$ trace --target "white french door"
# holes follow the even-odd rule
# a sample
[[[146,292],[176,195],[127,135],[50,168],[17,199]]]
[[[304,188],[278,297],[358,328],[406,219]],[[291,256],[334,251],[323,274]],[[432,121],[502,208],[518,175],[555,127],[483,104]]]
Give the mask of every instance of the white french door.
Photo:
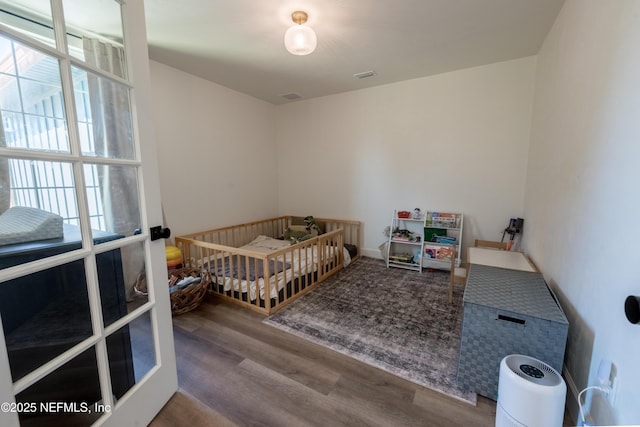
[[[121,426],[146,425],[178,388],[163,242],[150,240],[149,227],[161,224],[160,192],[151,121],[149,70],[143,0],[0,0],[0,425],[5,426]]]

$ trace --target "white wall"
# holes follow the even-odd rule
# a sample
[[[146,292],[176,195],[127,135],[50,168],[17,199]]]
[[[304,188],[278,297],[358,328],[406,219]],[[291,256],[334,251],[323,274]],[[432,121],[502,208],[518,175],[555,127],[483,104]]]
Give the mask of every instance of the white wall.
[[[151,61],[151,76],[154,116],[163,206],[167,224],[172,230],[172,236],[277,216],[278,212],[275,131],[275,106],[157,62]]]
[[[635,0],[602,1],[596,0],[567,0],[539,55],[524,212],[527,230],[524,246],[551,285],[556,288],[570,323],[569,337],[565,361],[565,374],[570,385],[579,389],[596,384],[597,371],[601,358],[612,360],[619,383],[613,407],[596,399],[595,421],[601,424],[640,424],[640,372],[637,362],[640,352],[640,326],[629,324],[623,310],[626,295],[640,295],[640,252],[637,245],[640,238],[637,217],[640,210],[638,161],[640,157],[640,3]],[[570,408],[576,413],[576,402],[570,398]]]
[[[283,105],[277,108],[278,173],[279,207],[281,213],[352,219],[364,221],[364,254],[379,256],[378,245],[384,241],[383,230],[389,223],[394,209],[456,211],[465,213],[465,244],[473,238],[500,239],[510,216],[522,216],[529,135],[535,75],[535,57],[516,60]]]

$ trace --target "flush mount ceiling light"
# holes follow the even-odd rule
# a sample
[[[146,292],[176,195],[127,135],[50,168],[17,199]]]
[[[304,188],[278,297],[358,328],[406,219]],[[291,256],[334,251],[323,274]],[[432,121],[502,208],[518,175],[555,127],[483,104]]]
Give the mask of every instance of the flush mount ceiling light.
[[[307,21],[308,17],[307,13],[303,11],[294,11],[291,16],[292,20],[297,24],[287,30],[284,37],[284,43],[286,48],[291,54],[298,55],[307,55],[311,53],[315,50],[317,43],[316,33],[308,26],[304,25]]]

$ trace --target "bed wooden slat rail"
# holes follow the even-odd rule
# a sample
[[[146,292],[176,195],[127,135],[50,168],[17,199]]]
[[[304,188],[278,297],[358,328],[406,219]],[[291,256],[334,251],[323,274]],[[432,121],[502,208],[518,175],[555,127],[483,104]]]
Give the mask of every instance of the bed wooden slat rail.
[[[303,223],[303,217],[284,216],[275,218],[195,233],[176,237],[176,245],[181,248],[186,266],[210,271],[213,281],[209,292],[219,297],[258,312],[268,315],[273,313],[311,290],[328,277],[342,269],[345,261],[345,244],[360,247],[360,222],[328,219],[315,219],[325,232],[320,235],[292,245],[284,241],[265,240],[265,247],[248,245],[261,245],[262,236],[277,239],[292,225]]]

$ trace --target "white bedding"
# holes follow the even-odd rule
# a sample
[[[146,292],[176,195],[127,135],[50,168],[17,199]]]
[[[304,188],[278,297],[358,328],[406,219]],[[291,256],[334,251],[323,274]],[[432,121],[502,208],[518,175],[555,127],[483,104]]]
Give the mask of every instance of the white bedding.
[[[276,281],[276,275],[272,274],[269,279],[270,293],[271,298],[277,297],[278,291],[282,289],[286,284],[303,275],[316,271],[317,251],[317,246],[312,246],[286,253],[285,257],[278,257],[278,262],[283,262],[290,267],[277,274],[277,284]],[[291,246],[290,242],[261,235],[248,244],[240,248],[265,254],[269,254],[284,248]],[[256,296],[256,281],[244,280],[228,277],[224,277],[224,291],[230,291],[233,285],[233,291],[246,293],[248,288],[251,300],[255,300]],[[264,278],[258,278],[258,282],[260,293],[260,298],[264,299],[265,294],[264,285],[265,281]],[[347,250],[343,249],[345,267],[350,263],[351,258]],[[327,251],[326,256],[331,257],[334,251],[334,247],[327,247]],[[221,284],[222,279],[219,275],[216,283]],[[307,263],[307,259],[313,262]]]

